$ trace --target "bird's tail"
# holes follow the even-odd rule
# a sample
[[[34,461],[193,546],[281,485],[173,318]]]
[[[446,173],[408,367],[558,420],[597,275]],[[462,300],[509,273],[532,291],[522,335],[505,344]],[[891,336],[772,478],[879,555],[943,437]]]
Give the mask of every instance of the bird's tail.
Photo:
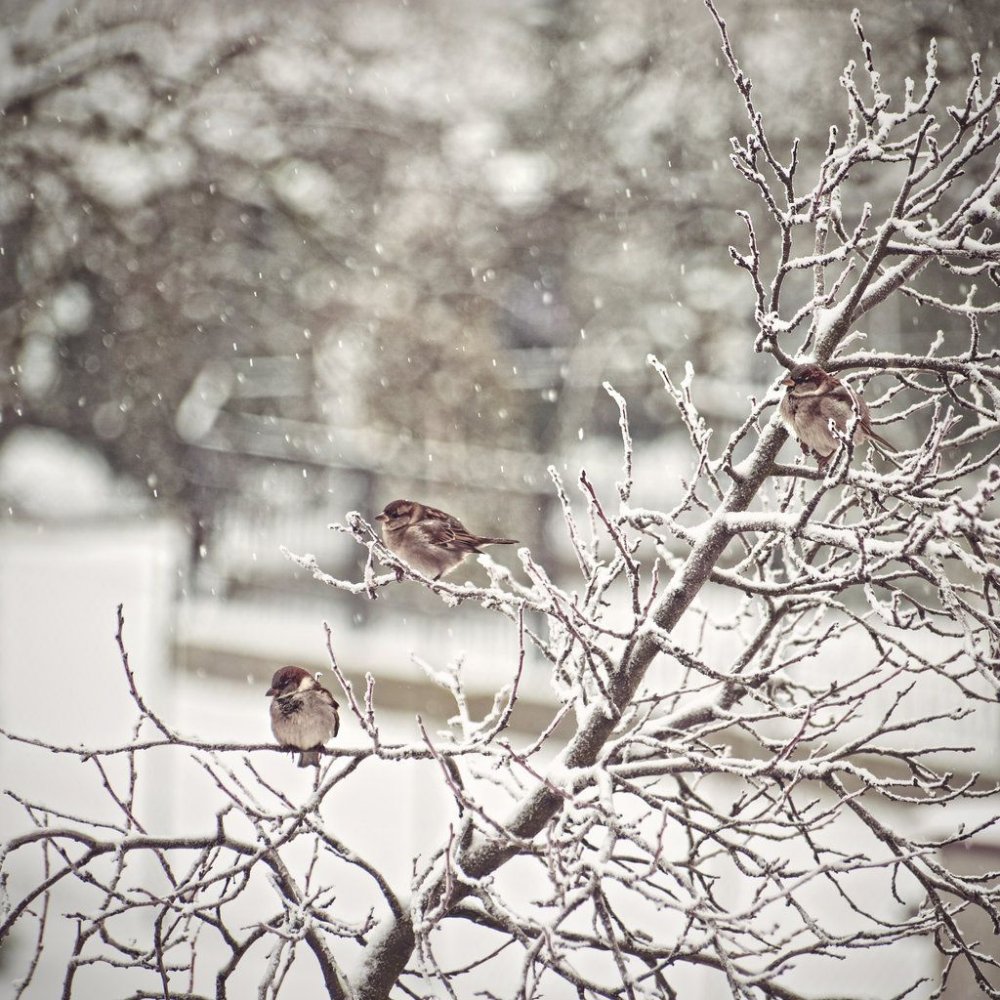
[[[505,545],[514,544],[518,544],[518,540],[514,539],[498,537],[479,537],[476,541],[476,545],[484,545],[501,544]]]
[[[869,427],[867,431],[867,438],[869,442],[875,449],[884,458],[898,468],[902,468],[901,463],[892,456],[897,453],[899,449],[886,439]]]
[[[298,767],[302,768],[310,766],[319,766],[320,762],[320,755],[316,750],[301,751],[298,763]]]
[[[868,437],[881,452],[897,453],[899,449],[881,435],[876,432],[873,428],[868,427]]]
[[[887,451],[891,451],[894,455],[899,450],[891,441],[887,441],[884,437],[876,431],[869,428],[868,435],[876,444]]]

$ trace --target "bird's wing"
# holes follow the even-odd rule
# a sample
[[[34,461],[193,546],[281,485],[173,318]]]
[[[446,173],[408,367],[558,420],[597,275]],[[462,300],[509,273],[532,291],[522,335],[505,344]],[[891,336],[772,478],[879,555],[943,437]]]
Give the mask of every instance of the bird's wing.
[[[335,710],[339,709],[339,704],[327,688],[320,686],[315,690],[318,696],[329,703]]]
[[[859,427],[863,434],[876,443],[892,451],[898,450],[873,428],[869,407],[861,396],[845,385],[842,384],[835,389],[824,395],[824,399],[830,400],[831,408],[823,411],[825,417],[835,420],[840,428],[845,429],[856,407],[859,414]],[[833,410],[838,407],[843,407],[843,420]],[[856,432],[855,441],[859,441],[860,437]]]
[[[479,546],[486,544],[517,544],[515,539],[476,535],[471,532],[455,517],[435,508],[425,507],[425,519],[413,527],[424,530],[421,533],[422,538],[431,544],[437,545],[449,551],[462,552],[480,552]]]
[[[428,506],[424,506],[424,515],[426,519],[441,523],[445,526],[457,532],[467,532],[462,523],[455,517],[442,510]]]
[[[817,407],[820,418],[824,420],[832,420],[840,430],[845,430],[857,407],[862,421],[865,416],[864,402],[846,386],[841,384],[816,398]]]
[[[860,425],[867,437],[877,445],[880,445],[892,452],[896,452],[898,450],[896,446],[883,437],[880,433],[876,431],[872,423],[872,419],[870,410],[863,398],[855,394],[861,417],[860,421]]]
[[[448,551],[464,553],[475,550],[479,540],[473,535],[454,517],[436,509],[427,508],[425,518],[409,528],[425,543]]]
[[[332,739],[338,735],[340,726],[339,710],[339,705],[330,692],[324,688],[320,688],[321,695],[332,707],[334,711],[334,720],[332,730]]]

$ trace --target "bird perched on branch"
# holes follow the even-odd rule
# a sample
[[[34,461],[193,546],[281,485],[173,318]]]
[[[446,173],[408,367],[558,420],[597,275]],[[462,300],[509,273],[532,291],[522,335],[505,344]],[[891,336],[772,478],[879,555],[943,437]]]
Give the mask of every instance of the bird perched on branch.
[[[298,666],[284,666],[275,672],[267,693],[272,699],[270,710],[271,727],[276,740],[284,746],[300,750],[298,766],[319,765],[319,754],[316,750],[338,734],[339,726],[338,703],[327,689],[321,686],[311,674]]]
[[[436,580],[454,569],[471,553],[481,553],[482,546],[497,544],[518,544],[516,539],[475,535],[469,532],[458,519],[438,509],[410,500],[393,500],[374,519],[381,523],[383,540],[388,549],[415,569]]]
[[[803,452],[815,454],[819,470],[823,470],[842,442],[831,429],[831,423],[843,436],[857,413],[853,437],[854,445],[869,441],[881,452],[897,450],[892,444],[874,430],[868,406],[857,392],[816,364],[809,363],[795,366],[781,384],[787,388],[779,408],[781,417],[798,441]]]

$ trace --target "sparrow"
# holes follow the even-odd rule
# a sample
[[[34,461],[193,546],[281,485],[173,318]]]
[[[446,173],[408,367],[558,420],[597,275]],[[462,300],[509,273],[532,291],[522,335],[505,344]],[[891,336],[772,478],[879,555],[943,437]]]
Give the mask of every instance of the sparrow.
[[[270,709],[271,728],[276,739],[281,745],[300,750],[298,766],[319,765],[320,756],[315,750],[337,735],[339,728],[338,703],[327,689],[321,686],[315,678],[305,670],[296,666],[283,666],[276,671],[266,694],[272,698]]]
[[[787,388],[780,405],[780,416],[799,443],[804,454],[815,454],[819,470],[823,471],[841,443],[830,428],[831,423],[843,434],[857,412],[858,417],[853,436],[854,445],[869,441],[880,451],[896,452],[896,448],[873,429],[869,408],[858,393],[815,363],[799,364],[790,371],[781,384]]]
[[[419,572],[436,580],[454,569],[471,553],[481,553],[481,546],[496,544],[518,544],[516,539],[475,535],[469,532],[458,519],[441,510],[410,500],[391,501],[374,519],[382,524],[382,535],[384,543],[388,549]]]

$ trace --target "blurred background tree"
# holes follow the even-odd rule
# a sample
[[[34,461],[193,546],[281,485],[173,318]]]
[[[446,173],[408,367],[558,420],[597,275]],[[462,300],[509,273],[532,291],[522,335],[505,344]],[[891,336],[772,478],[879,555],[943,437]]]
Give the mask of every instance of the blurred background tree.
[[[602,435],[617,435],[615,412],[595,405],[604,377],[637,400],[631,416],[640,447],[660,469],[671,465],[670,415],[643,359],[652,350],[669,365],[691,361],[699,373],[699,404],[723,432],[773,372],[770,360],[736,348],[755,322],[741,276],[725,251],[744,237],[733,210],[746,200],[720,137],[744,132],[743,110],[718,57],[713,27],[700,2],[529,0],[480,3],[226,3],[5,1],[0,51],[0,400],[0,443],[28,427],[47,427],[100,450],[113,468],[183,511],[203,557],[234,522],[253,546],[277,513],[322,523],[354,506],[375,510],[393,496],[411,494],[448,505],[484,531],[512,526],[544,556],[548,462],[584,448],[590,466],[601,462]],[[751,1],[727,9],[763,108],[781,108],[778,139],[801,138],[803,159],[819,161],[827,142],[813,123],[845,119],[842,92],[812,83],[832,80],[855,53],[845,11],[824,4]],[[986,4],[939,2],[862,5],[869,37],[905,71],[920,67],[929,37],[938,37],[942,82],[967,79],[967,52],[983,46],[994,26]]]
[[[725,161],[726,137],[749,129],[711,18],[700,4],[459,4],[247,7],[7,5],[2,23],[3,379],[0,482],[8,517],[38,516],[42,491],[77,491],[83,470],[58,451],[43,486],[3,477],[47,433],[100,452],[133,493],[185,514],[200,561],[196,599],[173,603],[183,563],[161,517],[49,531],[15,525],[0,542],[5,756],[25,788],[0,797],[11,875],[0,935],[20,990],[100,965],[154,983],[134,996],[166,996],[170,975],[224,982],[259,939],[274,937],[257,991],[277,991],[305,939],[332,997],[346,993],[312,920],[338,939],[362,996],[382,997],[402,975],[449,983],[479,963],[433,964],[429,938],[443,918],[527,944],[522,994],[535,994],[536,970],[561,976],[574,995],[669,995],[679,959],[734,995],[792,996],[784,974],[801,975],[802,994],[914,996],[917,989],[998,994],[989,937],[1000,920],[996,883],[997,525],[996,267],[996,88],[940,131],[948,154],[938,163],[918,104],[902,144],[851,130],[836,75],[859,48],[843,10],[747,2],[724,10],[779,159],[798,136],[802,175],[818,181],[790,215],[779,210],[781,182],[748,185]],[[821,360],[894,378],[892,388],[866,396],[902,453],[886,473],[844,457],[832,479],[799,460],[763,398],[780,361],[749,351],[754,340],[776,353],[817,348]],[[491,584],[397,582],[392,561],[356,514],[327,531],[351,506],[370,514],[397,494],[414,494],[532,545],[519,556],[527,587],[497,563],[469,567]],[[277,662],[316,666],[318,607],[346,710],[322,789],[300,808],[268,738],[261,694]],[[868,5],[866,25],[888,93],[921,74],[929,37],[938,37],[936,107],[964,103],[969,52],[989,48],[991,27],[978,5]],[[127,594],[144,637],[130,668],[119,620],[118,651],[139,720],[120,710],[97,628],[111,591]],[[777,321],[753,304],[777,266],[773,243],[740,272],[727,247],[746,249],[746,226],[787,236]],[[273,919],[220,910],[265,870],[280,890]],[[550,553],[548,502],[585,464],[584,516],[565,498],[563,552]],[[308,608],[303,588],[284,601],[200,599],[292,590],[295,572],[333,585]],[[613,976],[582,985],[563,958],[571,949],[601,954]],[[303,894],[283,874],[285,847],[311,838]],[[381,917],[351,893],[344,868],[374,877]],[[854,267],[833,320],[822,293],[848,256]],[[604,884],[636,894],[634,931],[611,910]],[[174,748],[195,776],[160,761],[138,780],[137,756]],[[632,414],[635,453],[621,462],[615,399]],[[90,765],[117,820],[105,824],[79,774]],[[156,911],[144,951],[116,916]],[[223,966],[205,963],[200,921],[223,937]],[[735,142],[737,167],[749,174],[763,134]],[[860,243],[835,229],[856,227],[868,200],[877,223]],[[78,880],[90,901],[65,903],[47,890]],[[809,258],[826,222],[834,228],[825,265]],[[169,726],[146,709],[136,679],[162,701]],[[815,292],[809,332],[786,321]],[[266,819],[251,791],[256,781],[278,804]],[[878,78],[858,69],[858,85],[878,103]],[[882,115],[859,97],[853,124]],[[48,933],[70,939],[64,970]],[[908,157],[922,179],[906,205]],[[159,864],[134,870],[130,859],[152,849]],[[216,813],[216,834],[185,833]],[[578,577],[557,559],[576,546]],[[194,791],[207,777],[222,805]],[[349,919],[328,919],[337,894]],[[525,860],[546,890],[524,881]],[[941,303],[920,297],[948,284]]]

